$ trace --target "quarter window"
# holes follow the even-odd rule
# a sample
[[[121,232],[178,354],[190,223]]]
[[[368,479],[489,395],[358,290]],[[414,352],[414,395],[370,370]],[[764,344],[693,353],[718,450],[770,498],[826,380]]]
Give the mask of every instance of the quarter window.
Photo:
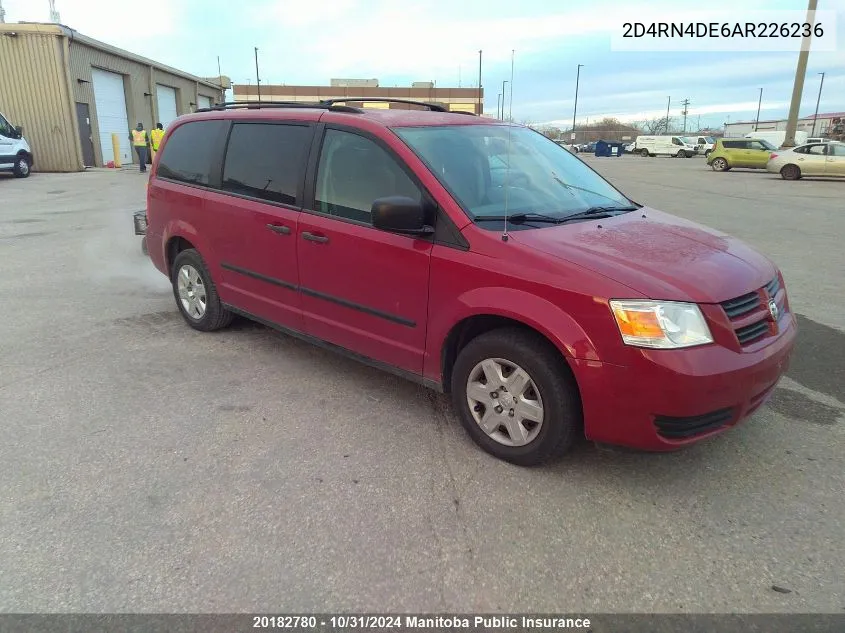
[[[223,173],[222,187],[225,191],[275,202],[293,205],[298,203],[296,196],[298,185],[301,181],[312,131],[309,126],[296,125],[246,123],[235,123],[230,135]]]
[[[222,120],[193,121],[182,125],[175,129],[165,143],[158,165],[157,176],[191,184],[209,185],[211,181],[210,172],[217,144],[228,123]]]
[[[390,196],[405,196],[421,202],[421,191],[389,153],[370,139],[343,131],[328,129],[325,136],[318,167],[315,199],[317,211],[364,222],[370,222],[372,203],[377,199]]]

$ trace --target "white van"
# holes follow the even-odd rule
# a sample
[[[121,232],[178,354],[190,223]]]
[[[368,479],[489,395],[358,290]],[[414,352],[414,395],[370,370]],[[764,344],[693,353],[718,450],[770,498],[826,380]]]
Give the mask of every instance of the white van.
[[[689,158],[698,153],[698,149],[695,145],[685,141],[683,136],[638,136],[636,140],[633,152],[641,155],[645,157],[651,156],[666,155],[674,157],[685,157]]]
[[[29,144],[23,136],[22,128],[12,126],[1,112],[0,115],[0,172],[13,172],[16,177],[23,178],[29,176],[33,163],[33,156]]]
[[[785,140],[786,135],[786,131],[758,131],[746,134],[744,138],[751,138],[765,140],[777,148],[781,148]],[[795,131],[795,146],[806,144],[808,140],[808,134],[804,131]]]
[[[706,157],[715,148],[715,138],[708,136],[700,136],[684,137],[687,142],[696,145],[698,148],[699,153],[703,153]]]

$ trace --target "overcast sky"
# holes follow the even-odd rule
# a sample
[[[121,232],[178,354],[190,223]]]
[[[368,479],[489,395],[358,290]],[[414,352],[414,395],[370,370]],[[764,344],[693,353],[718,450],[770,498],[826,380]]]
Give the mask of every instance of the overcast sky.
[[[624,19],[636,18],[647,6],[668,21],[683,19],[681,9],[706,7],[716,19],[735,20],[738,1],[628,0],[143,0],[131,3],[118,0],[55,0],[63,23],[82,33],[203,77],[217,75],[217,55],[221,57],[222,71],[236,83],[255,82],[253,47],[258,46],[262,83],[327,84],[331,77],[378,78],[382,86],[407,85],[412,81],[436,81],[438,87],[478,84],[478,49],[483,49],[482,83],[485,87],[485,111],[495,111],[502,80],[509,79],[511,50],[515,48],[514,119],[571,124],[577,64],[582,64],[577,119],[594,119],[606,115],[635,120],[665,115],[668,96],[672,98],[672,115],[678,116],[681,99],[690,98],[690,128],[695,124],[719,126],[727,120],[754,119],[760,87],[764,89],[761,119],[785,116],[791,95],[797,52],[705,52],[612,52],[611,33],[620,33]],[[820,112],[845,111],[845,0],[819,0],[819,8],[837,10],[837,51],[811,53],[800,115],[813,114],[819,86],[819,72],[826,72]],[[2,0],[7,21],[48,21],[48,0]],[[752,8],[806,10],[806,0],[742,0],[743,11]]]

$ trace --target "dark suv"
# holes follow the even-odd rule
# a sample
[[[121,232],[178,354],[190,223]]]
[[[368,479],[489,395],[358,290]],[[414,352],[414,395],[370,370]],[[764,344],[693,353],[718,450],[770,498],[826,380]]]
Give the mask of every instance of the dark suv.
[[[785,370],[797,331],[782,278],[775,264],[734,238],[634,203],[565,149],[531,129],[471,115],[444,112],[438,106],[405,102],[395,109],[357,109],[339,100],[308,104],[226,105],[177,119],[170,127],[152,168],[147,199],[147,246],[154,265],[171,279],[177,305],[190,327],[205,331],[223,328],[236,313],[450,394],[464,427],[481,447],[500,458],[526,465],[563,454],[577,437],[651,450],[673,450],[732,427],[762,404]]]

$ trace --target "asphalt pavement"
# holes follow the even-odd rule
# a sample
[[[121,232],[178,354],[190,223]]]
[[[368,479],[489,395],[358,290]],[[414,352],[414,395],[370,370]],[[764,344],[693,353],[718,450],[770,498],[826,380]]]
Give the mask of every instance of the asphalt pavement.
[[[0,610],[11,612],[229,612],[377,611],[412,612],[837,612],[845,611],[845,276],[845,181],[785,181],[761,172],[710,172],[702,159],[647,159],[629,157],[586,160],[637,201],[737,234],[781,265],[801,332],[792,366],[769,404],[738,429],[679,453],[658,455],[599,450],[586,442],[556,465],[527,470],[500,462],[474,447],[441,395],[243,320],[219,333],[201,334],[186,327],[177,311],[168,282],[142,254],[132,230],[132,212],[143,207],[145,177],[130,171],[96,170],[78,174],[33,174],[27,181],[0,177],[0,420]]]

